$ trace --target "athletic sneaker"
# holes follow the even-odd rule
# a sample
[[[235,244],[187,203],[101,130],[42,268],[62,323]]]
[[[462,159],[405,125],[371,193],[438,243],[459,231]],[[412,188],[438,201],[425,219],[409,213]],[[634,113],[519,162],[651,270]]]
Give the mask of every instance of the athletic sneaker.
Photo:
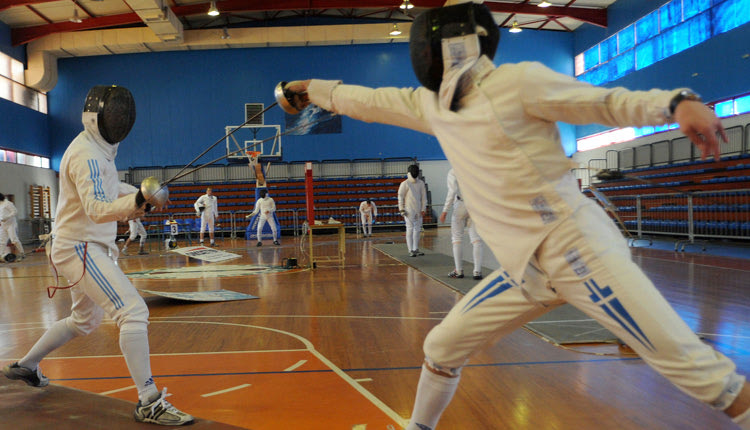
[[[138,255],[148,255],[149,253],[144,250],[140,250],[138,253]]]
[[[123,255],[128,255],[127,250],[128,249],[124,248],[119,252]]]
[[[262,246],[262,242],[260,241],[258,241],[256,246],[259,247],[261,247]]]
[[[455,270],[455,269],[451,271],[448,276],[451,278],[464,278],[464,274],[462,270],[460,273]]]
[[[482,273],[480,272],[474,272],[473,275],[473,279],[475,280],[479,280],[483,279]]]
[[[410,251],[409,256],[411,257],[415,257],[417,256],[417,252],[415,251]]]
[[[18,365],[17,361],[10,365],[6,365],[2,370],[3,374],[8,378],[14,380],[23,380],[27,385],[37,387],[46,387],[49,383],[49,379],[43,375],[39,366],[35,371]]]
[[[164,399],[172,394],[167,394],[167,390],[165,386],[158,399],[149,404],[143,406],[139,400],[134,413],[135,421],[155,424],[177,426],[181,425],[192,424],[194,420],[192,416],[179,410]]]
[[[211,242],[210,245],[212,247],[217,247],[216,243],[215,242]]]
[[[280,245],[280,242],[278,240],[274,240],[273,243],[275,245]]]
[[[413,252],[415,252],[416,256],[424,256],[425,254],[418,249],[417,249]]]

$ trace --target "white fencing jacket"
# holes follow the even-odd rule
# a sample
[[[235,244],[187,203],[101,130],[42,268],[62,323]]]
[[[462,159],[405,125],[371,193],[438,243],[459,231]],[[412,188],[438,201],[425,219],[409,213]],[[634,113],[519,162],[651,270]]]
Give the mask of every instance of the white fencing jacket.
[[[366,201],[362,201],[359,207],[359,211],[361,215],[371,215],[373,219],[377,216],[377,208],[376,204],[372,201],[369,206]]]
[[[411,177],[411,173],[407,173],[407,179],[400,184],[398,192],[398,203],[399,211],[406,211],[408,217],[412,218],[417,215],[426,210],[427,199],[425,183],[420,179]]]
[[[60,190],[56,212],[56,219],[53,236],[80,242],[94,242],[110,248],[117,255],[117,248],[115,244],[117,228],[117,222],[142,215],[143,211],[136,210],[134,193],[138,190],[131,185],[120,182],[114,160],[119,144],[112,145],[103,140],[99,135],[91,132],[88,126],[71,143],[66,150],[60,163]]]
[[[437,94],[425,88],[369,88],[343,84],[339,81],[312,80],[308,88],[311,102],[325,109],[368,122],[379,122],[412,129],[436,136],[461,185],[462,197],[480,235],[509,274],[519,283],[530,257],[548,233],[573,212],[585,199],[569,169],[573,167],[563,151],[556,121],[578,124],[598,123],[610,126],[636,126],[666,124],[669,102],[680,90],[629,91],[623,88],[596,87],[556,72],[537,62],[506,64],[496,67],[485,55],[468,71],[458,102],[459,109],[453,111],[441,104]]]
[[[446,180],[448,189],[444,205],[442,212],[448,212],[453,206],[458,201],[462,201],[459,189],[458,182],[455,176],[453,169],[450,169],[447,175],[447,179]]]
[[[251,215],[255,214],[260,213],[260,217],[265,219],[269,219],[273,217],[274,212],[276,211],[276,207],[274,199],[267,195],[266,197],[257,200],[253,211]],[[268,212],[268,214],[265,213]]]
[[[10,223],[11,219],[17,215],[17,209],[14,204],[7,198],[0,203],[0,224],[5,223]]]
[[[212,195],[204,194],[195,201],[194,206],[195,210],[199,213],[201,217],[212,215],[214,219],[218,217],[218,200],[216,196]],[[204,209],[201,213],[199,207],[204,207]]]

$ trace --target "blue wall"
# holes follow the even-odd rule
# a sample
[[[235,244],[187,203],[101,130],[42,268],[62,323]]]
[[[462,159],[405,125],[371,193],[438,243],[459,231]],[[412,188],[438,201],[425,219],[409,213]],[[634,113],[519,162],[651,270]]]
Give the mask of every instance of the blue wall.
[[[51,152],[48,128],[47,116],[36,111],[4,99],[0,99],[0,148],[22,151],[40,155],[49,156]],[[10,30],[7,25],[0,23],[0,51],[22,62],[26,62],[25,47],[13,47],[11,43]]]
[[[418,86],[411,68],[407,43],[368,45],[187,51],[59,59],[59,83],[49,94],[50,127],[52,131],[53,165],[56,169],[64,149],[81,129],[80,113],[87,90],[93,85],[114,83],[128,87],[133,92],[137,106],[136,126],[118,150],[118,168],[160,165],[184,165],[225,134],[224,126],[242,124],[244,103],[273,103],[273,89],[279,81],[310,78],[341,79],[347,83],[371,86]],[[343,118],[342,134],[282,136],[284,161],[398,157],[416,157],[422,160],[445,158],[434,137],[403,129]],[[538,60],[563,73],[572,74],[572,34],[528,31],[514,35],[504,32],[496,59],[496,63]],[[283,111],[274,107],[265,114],[265,124],[284,124]],[[226,152],[223,141],[200,161],[218,158]],[[575,144],[572,127],[563,125],[568,146]]]

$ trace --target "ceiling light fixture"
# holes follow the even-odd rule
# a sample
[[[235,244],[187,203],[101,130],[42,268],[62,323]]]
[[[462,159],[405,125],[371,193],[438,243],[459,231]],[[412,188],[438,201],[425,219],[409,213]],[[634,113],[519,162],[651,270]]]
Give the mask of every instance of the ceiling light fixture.
[[[519,25],[517,21],[514,21],[511,28],[509,30],[510,33],[518,33],[522,31],[522,29]]]
[[[396,36],[401,35],[402,32],[399,29],[397,25],[398,24],[393,24],[392,30],[391,30],[389,34],[392,36]]]
[[[545,0],[544,0],[537,5],[539,7],[545,8],[553,5],[549,2]]]
[[[410,9],[411,9],[415,6],[409,2],[411,1],[409,0],[404,0],[400,6],[398,7],[403,10]]]
[[[69,19],[70,22],[77,23],[81,23],[82,21],[78,14],[78,9],[76,8],[74,8],[74,12],[72,17],[70,18]]]
[[[210,16],[216,16],[220,15],[220,13],[216,5],[216,1],[211,0],[213,1],[210,2],[210,6],[207,13]]]

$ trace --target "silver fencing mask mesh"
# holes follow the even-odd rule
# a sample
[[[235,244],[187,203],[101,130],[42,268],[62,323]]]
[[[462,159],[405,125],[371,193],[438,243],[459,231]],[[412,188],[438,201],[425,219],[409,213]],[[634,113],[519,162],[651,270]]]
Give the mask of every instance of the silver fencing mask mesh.
[[[134,124],[136,116],[134,99],[130,91],[124,87],[112,85],[113,86],[96,86],[91,89],[87,95],[83,112],[96,114],[96,118],[97,128],[102,138],[112,145],[121,142],[128,135]]]
[[[479,34],[480,53],[493,59],[499,42],[500,33],[490,11],[486,5],[470,2],[445,7],[430,9],[420,14],[414,19],[410,32],[410,52],[413,69],[420,83],[425,87],[435,92],[439,90],[445,69],[442,48],[442,40],[465,36],[472,34]]]

